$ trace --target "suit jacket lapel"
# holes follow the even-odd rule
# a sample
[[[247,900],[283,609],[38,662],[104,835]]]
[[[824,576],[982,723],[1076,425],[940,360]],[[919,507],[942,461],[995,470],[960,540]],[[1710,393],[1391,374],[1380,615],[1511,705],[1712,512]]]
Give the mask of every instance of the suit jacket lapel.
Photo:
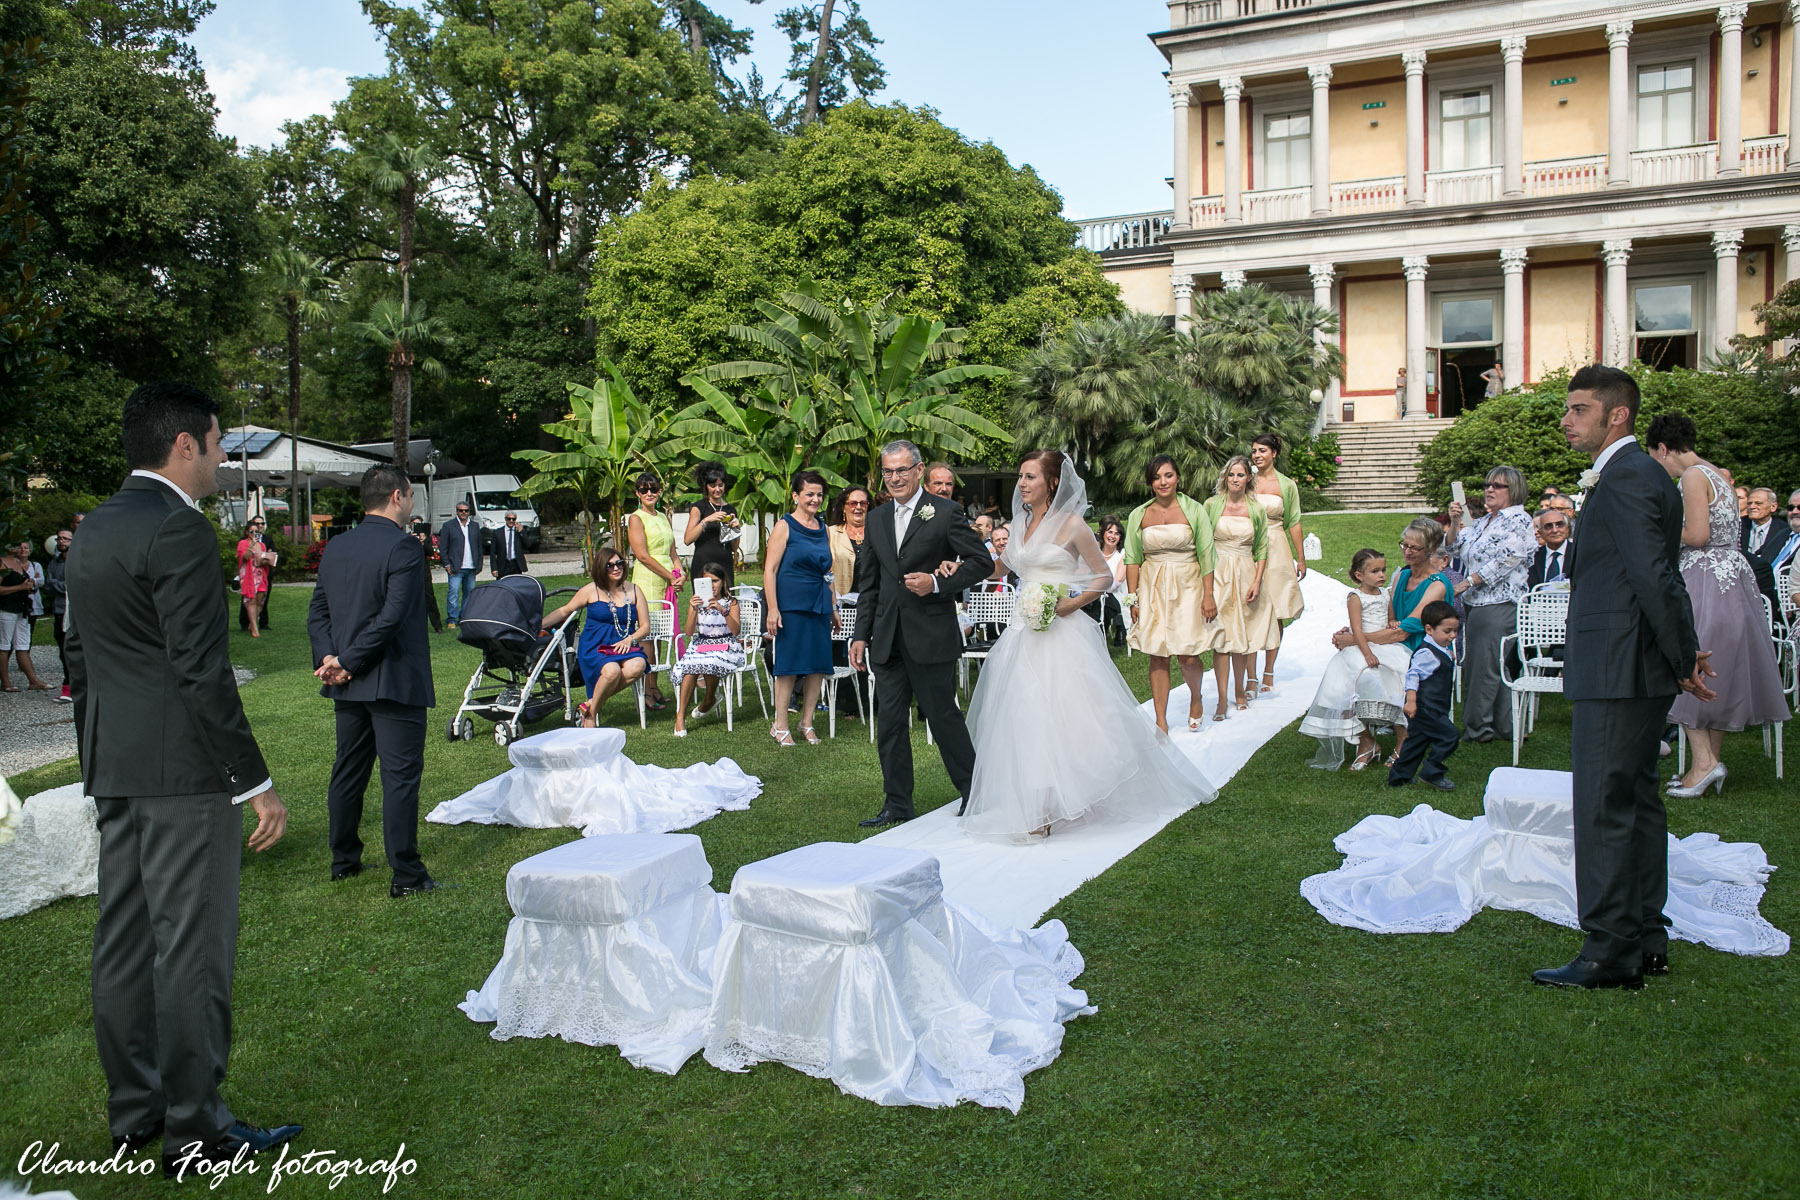
[[[921,518],[927,503],[927,496],[922,492],[916,496],[914,509],[904,538],[899,547],[899,552],[904,552],[905,548],[917,535],[923,522]]]

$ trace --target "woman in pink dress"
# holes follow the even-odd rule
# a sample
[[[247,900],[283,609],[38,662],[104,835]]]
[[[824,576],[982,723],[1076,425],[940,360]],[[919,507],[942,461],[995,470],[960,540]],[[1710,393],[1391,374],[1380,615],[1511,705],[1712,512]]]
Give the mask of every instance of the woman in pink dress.
[[[251,637],[260,637],[259,620],[269,592],[271,571],[278,558],[263,542],[265,522],[261,516],[251,518],[248,524],[246,537],[240,540],[237,547],[240,592],[247,615]]]

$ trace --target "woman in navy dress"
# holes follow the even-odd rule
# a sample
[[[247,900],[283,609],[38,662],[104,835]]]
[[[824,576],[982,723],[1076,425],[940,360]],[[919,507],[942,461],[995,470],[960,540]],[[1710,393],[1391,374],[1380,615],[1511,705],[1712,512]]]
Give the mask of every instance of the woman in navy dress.
[[[773,642],[774,695],[776,715],[771,734],[777,743],[786,747],[796,744],[788,727],[788,706],[798,679],[802,687],[801,733],[811,745],[820,743],[812,723],[825,676],[832,671],[831,636],[834,619],[831,548],[820,513],[825,497],[825,481],[819,473],[806,469],[793,476],[791,490],[795,510],[776,524],[764,557],[765,629]]]
[[[596,554],[592,569],[592,582],[581,588],[569,602],[544,618],[544,628],[560,626],[576,611],[585,607],[586,617],[577,648],[579,666],[588,689],[589,699],[581,705],[582,727],[596,727],[598,710],[608,698],[642,678],[648,668],[648,659],[640,643],[649,631],[647,604],[642,592],[626,580],[626,560],[609,546]]]

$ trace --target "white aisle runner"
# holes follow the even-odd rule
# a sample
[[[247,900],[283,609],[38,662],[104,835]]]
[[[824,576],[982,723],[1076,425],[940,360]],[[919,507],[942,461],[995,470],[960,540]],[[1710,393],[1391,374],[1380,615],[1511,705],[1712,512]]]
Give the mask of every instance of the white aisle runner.
[[[1131,823],[1078,825],[1026,846],[974,839],[961,831],[952,802],[867,840],[921,850],[938,857],[945,899],[975,911],[1000,928],[1032,928],[1060,900],[1088,880],[1096,877],[1160,831],[1176,815]],[[1307,711],[1328,662],[1335,654],[1330,635],[1347,624],[1346,586],[1314,571],[1301,582],[1306,606],[1303,615],[1285,630],[1274,694],[1257,699],[1246,712],[1231,708],[1229,720],[1215,723],[1210,717],[1217,698],[1210,671],[1206,678],[1207,714],[1202,733],[1186,731],[1187,688],[1176,686],[1168,706],[1174,744],[1196,762],[1215,787],[1221,788],[1268,741]],[[1153,719],[1148,701],[1142,707],[1146,722]],[[1227,792],[1216,803],[1233,803]],[[934,748],[915,753],[935,754]]]

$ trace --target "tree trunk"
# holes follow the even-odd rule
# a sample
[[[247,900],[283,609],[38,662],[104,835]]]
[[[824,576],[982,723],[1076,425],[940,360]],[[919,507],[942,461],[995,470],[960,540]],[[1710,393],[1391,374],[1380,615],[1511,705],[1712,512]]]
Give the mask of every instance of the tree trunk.
[[[303,529],[310,530],[310,513],[306,513],[302,525],[299,492],[298,447],[297,441],[300,406],[300,370],[298,297],[291,292],[285,297],[286,307],[288,374],[288,410],[291,456],[288,496],[292,537],[303,545],[306,539]]]
[[[407,407],[410,390],[411,365],[409,353],[406,360],[396,364],[393,369],[392,388],[394,431],[393,462],[404,473],[408,463],[408,443],[410,435]]]
[[[826,69],[831,45],[831,21],[835,0],[823,0],[819,32],[814,58],[809,75],[802,124],[811,124],[819,118],[823,77]]]
[[[700,15],[700,5],[696,2],[689,2],[687,14],[688,33],[690,44],[690,50],[704,59],[708,56],[703,24]]]
[[[413,259],[413,239],[416,214],[416,180],[411,176],[406,176],[402,187],[399,204],[400,222],[400,267],[402,279],[402,323],[411,322],[410,299],[410,276]],[[405,425],[409,435],[412,413],[412,391],[410,369],[406,374],[404,403]],[[405,462],[403,458],[399,464],[404,470]]]

